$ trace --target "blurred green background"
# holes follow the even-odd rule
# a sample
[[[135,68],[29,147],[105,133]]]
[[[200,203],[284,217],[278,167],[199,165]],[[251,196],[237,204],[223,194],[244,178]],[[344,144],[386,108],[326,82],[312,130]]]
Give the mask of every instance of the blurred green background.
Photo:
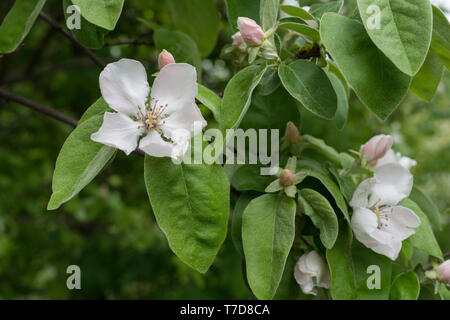
[[[241,270],[241,261],[229,236],[207,275],[202,275],[190,269],[178,260],[170,250],[164,236],[156,225],[146,194],[143,177],[143,159],[136,155],[126,156],[121,152],[108,168],[74,199],[55,212],[46,212],[46,206],[51,193],[52,172],[59,150],[73,128],[14,103],[9,104],[0,99],[0,299],[245,299],[253,297],[245,285]],[[302,132],[319,136],[339,150],[356,149],[373,135],[381,133],[393,134],[396,140],[395,149],[417,160],[418,164],[414,170],[415,180],[437,204],[443,215],[446,224],[439,234],[439,241],[444,252],[450,251],[449,225],[450,183],[450,74],[446,72],[435,99],[427,104],[411,93],[389,120],[383,123],[379,121],[353,96],[348,125],[343,131],[339,131],[332,125],[306,112],[302,113],[303,123]],[[77,118],[100,96],[98,84],[99,69],[59,33],[50,28],[43,20],[38,19],[21,50],[14,54],[0,58],[0,87],[62,111]],[[116,29],[107,35],[106,42],[134,39],[149,45],[108,45],[94,52],[106,63],[124,57],[141,60],[150,72],[156,71],[158,53],[152,45],[152,23],[171,29],[172,23],[165,2],[158,0],[144,1],[128,0]],[[223,1],[217,1],[221,30],[216,48],[203,65],[203,83],[218,92],[222,91],[232,71],[232,67],[220,58],[221,47],[230,42],[231,34]],[[82,274],[82,290],[69,291],[66,287],[66,267],[74,264],[80,266]],[[61,1],[49,1],[43,11],[64,24]],[[0,6],[0,23],[12,2],[3,0]],[[283,105],[273,105],[281,110]]]

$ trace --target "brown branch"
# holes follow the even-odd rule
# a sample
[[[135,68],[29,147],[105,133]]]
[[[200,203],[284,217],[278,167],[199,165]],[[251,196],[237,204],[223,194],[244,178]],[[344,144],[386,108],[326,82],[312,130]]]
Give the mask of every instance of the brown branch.
[[[67,38],[71,41],[74,46],[82,50],[99,68],[104,69],[105,65],[94,53],[85,46],[75,39],[73,35],[54,20],[43,12],[39,13],[39,17],[45,21],[55,29],[61,33]]]
[[[9,92],[1,88],[0,89],[0,97],[3,97],[6,101],[10,102],[11,101],[16,102],[22,105],[39,112],[60,121],[70,125],[73,127],[76,127],[78,122],[76,119],[70,117],[59,111],[49,107],[37,103],[24,97]]]
[[[46,115],[64,123],[71,125],[72,127],[76,127],[79,121],[59,111],[44,105],[39,104],[33,101],[26,98],[9,92],[1,88],[0,89],[0,97],[2,97],[8,102],[12,101],[18,103],[31,109]],[[136,149],[134,152],[142,156],[145,156],[145,154],[142,150]]]

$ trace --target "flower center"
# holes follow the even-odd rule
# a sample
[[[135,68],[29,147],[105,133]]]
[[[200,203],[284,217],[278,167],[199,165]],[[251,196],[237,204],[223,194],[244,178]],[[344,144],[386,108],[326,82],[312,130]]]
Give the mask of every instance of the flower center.
[[[378,200],[376,204],[369,208],[373,213],[377,216],[378,224],[377,228],[380,229],[383,227],[387,227],[388,226],[389,216],[392,212],[392,208],[389,206],[381,204],[382,205],[379,204],[380,200]]]
[[[165,123],[164,119],[168,117],[168,115],[165,111],[169,105],[159,105],[159,101],[151,98],[149,103],[146,104],[146,108],[143,110],[141,106],[138,106],[137,118],[142,122],[144,127],[149,131],[154,130],[161,134],[162,134],[161,126]]]

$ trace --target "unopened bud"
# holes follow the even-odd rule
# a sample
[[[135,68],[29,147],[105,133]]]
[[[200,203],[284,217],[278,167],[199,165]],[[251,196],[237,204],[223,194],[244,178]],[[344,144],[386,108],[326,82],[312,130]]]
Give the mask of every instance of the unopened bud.
[[[378,160],[385,156],[386,153],[391,149],[393,142],[393,137],[389,135],[377,135],[372,138],[365,144],[361,146],[361,151],[364,158],[368,161],[371,166],[375,166]]]
[[[296,144],[299,142],[301,138],[299,130],[297,128],[293,122],[289,121],[287,124],[286,128],[285,137],[288,143],[292,145]]]
[[[172,54],[166,50],[164,49],[160,54],[158,58],[158,65],[160,70],[164,67],[169,64],[175,63],[175,60]]]
[[[241,33],[239,31],[232,36],[233,41],[232,46],[236,48],[240,48],[243,43],[244,45],[244,38],[243,38]]]
[[[264,32],[260,26],[253,20],[249,18],[243,17],[238,17],[238,26],[241,34],[243,38],[247,45],[252,46],[260,46],[263,42],[266,36]]]
[[[286,187],[291,186],[295,183],[295,175],[292,171],[288,169],[285,169],[281,172],[280,177],[280,181],[282,185]]]
[[[443,263],[437,268],[437,274],[439,278],[439,280],[448,284],[449,286],[450,284],[450,260],[448,260]]]

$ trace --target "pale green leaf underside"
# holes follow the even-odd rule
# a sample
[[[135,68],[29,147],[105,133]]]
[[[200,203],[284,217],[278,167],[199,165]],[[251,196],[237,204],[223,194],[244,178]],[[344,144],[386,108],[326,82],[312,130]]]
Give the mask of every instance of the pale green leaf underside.
[[[198,87],[198,92],[197,99],[206,107],[212,112],[216,121],[219,121],[220,117],[220,110],[221,100],[217,94],[211,90],[204,86],[199,84]]]
[[[432,28],[432,10],[429,0],[358,0],[358,6],[361,17],[365,27],[371,39],[384,54],[403,72],[413,77],[419,70],[425,60],[431,42]],[[373,5],[379,7],[379,18],[380,26],[376,25],[376,11],[370,10]]]
[[[438,55],[430,48],[426,59],[419,72],[415,76],[412,81],[411,86],[411,90],[420,97],[425,100],[430,102],[434,96],[436,92],[442,77],[444,70],[444,66],[441,61]]]
[[[420,282],[418,277],[416,273],[411,271],[411,272],[404,273],[397,276],[393,282],[390,294],[390,300],[417,300],[419,296],[420,290]]]

